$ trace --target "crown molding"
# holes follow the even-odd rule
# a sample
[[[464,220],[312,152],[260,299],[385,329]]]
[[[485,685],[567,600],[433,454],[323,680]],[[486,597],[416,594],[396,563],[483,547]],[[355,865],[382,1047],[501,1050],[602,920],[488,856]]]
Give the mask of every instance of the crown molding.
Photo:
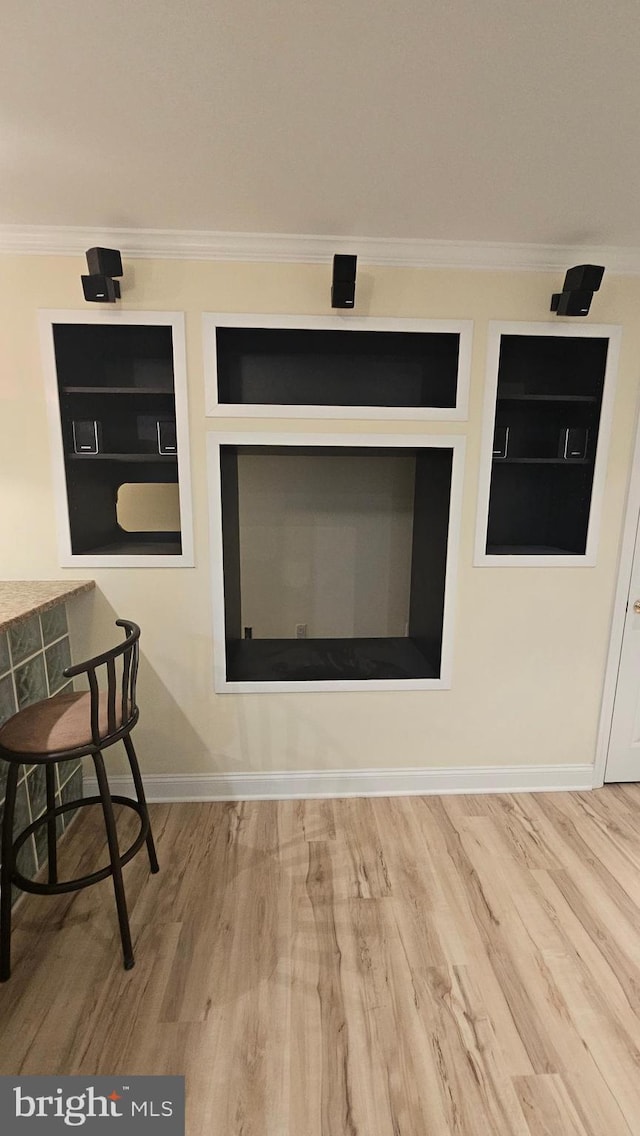
[[[0,252],[18,255],[51,255],[82,256],[87,248],[99,245],[118,248],[127,258],[289,263],[326,263],[337,253],[356,253],[363,264],[393,267],[497,270],[563,271],[572,263],[591,262],[604,263],[608,273],[640,275],[640,248],[587,245],[544,245],[517,243],[450,241],[415,239],[202,231],[55,226],[36,226],[0,225]]]

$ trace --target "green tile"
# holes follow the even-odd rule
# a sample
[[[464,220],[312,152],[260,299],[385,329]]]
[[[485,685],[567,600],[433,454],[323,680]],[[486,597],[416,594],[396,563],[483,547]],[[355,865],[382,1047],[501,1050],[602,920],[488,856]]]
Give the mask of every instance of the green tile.
[[[13,830],[14,840],[31,824],[26,782],[22,780],[17,788]],[[17,868],[26,878],[31,879],[37,874],[38,868],[36,857],[36,846],[32,835],[19,849],[17,859]],[[12,886],[12,900],[13,904],[23,894],[21,890]],[[0,806],[0,827],[2,822],[4,809],[4,801]],[[2,765],[7,765],[3,761]]]
[[[26,706],[39,701],[47,697],[47,685],[45,671],[44,657],[41,653],[21,666],[15,669],[15,682],[19,708],[22,709]]]
[[[61,802],[63,803],[82,798],[82,768],[78,767],[70,779],[61,789]],[[74,809],[64,814],[66,828],[78,810]]]
[[[71,800],[82,797],[82,767],[78,766],[72,776],[61,788],[61,802],[65,803]]]
[[[66,609],[64,604],[59,604],[40,615],[43,640],[45,646],[67,634],[67,628]]]
[[[47,831],[47,827],[43,824],[35,831],[34,835],[38,868],[39,870],[47,861],[48,852]]]
[[[66,667],[70,666],[71,662],[69,639],[63,638],[52,646],[48,647],[45,652],[46,664],[49,686],[50,695],[57,693],[68,681],[63,672]]]
[[[16,864],[18,871],[28,879],[33,879],[37,873],[38,869],[36,860],[35,847],[32,835],[20,848],[17,855]]]
[[[16,712],[16,704],[12,676],[9,674],[0,679],[0,726]]]
[[[59,782],[61,787],[81,765],[77,758],[72,760],[58,762]]]
[[[10,669],[10,662],[8,641],[7,632],[5,631],[0,632],[0,676]]]
[[[42,649],[42,641],[39,617],[36,615],[9,628],[9,640],[13,667],[38,651]]]
[[[26,782],[22,781],[18,787],[14,817],[14,840],[30,823],[29,809],[26,786]],[[30,837],[18,851],[17,862],[17,867],[20,872],[29,879],[33,878],[37,871],[35,856],[35,847],[33,841]]]
[[[34,821],[46,812],[46,765],[34,766],[28,778],[29,795],[31,807],[31,814]],[[47,824],[42,824],[34,834],[38,864],[40,868],[48,861],[48,843]],[[63,833],[63,819],[59,815],[56,819],[56,832],[58,837]],[[56,780],[55,803],[58,806],[61,802]]]
[[[28,790],[30,799],[32,820],[34,820],[42,814],[46,809],[46,774],[44,765],[37,765],[32,767],[27,779]]]
[[[48,839],[47,824],[42,824],[34,833],[35,842],[38,865],[39,869],[48,863]],[[56,833],[58,840],[61,835],[63,830],[62,819],[60,816],[56,818]]]
[[[30,823],[29,808],[25,781],[24,780],[19,783],[17,789],[14,816],[14,825],[13,830],[15,839]]]

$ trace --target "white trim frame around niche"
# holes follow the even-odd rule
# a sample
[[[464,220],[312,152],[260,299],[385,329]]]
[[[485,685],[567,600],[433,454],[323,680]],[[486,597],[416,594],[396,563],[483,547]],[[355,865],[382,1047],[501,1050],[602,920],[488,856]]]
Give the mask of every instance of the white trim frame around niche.
[[[210,417],[265,418],[451,421],[466,421],[468,416],[473,320],[440,320],[344,316],[306,316],[239,313],[202,313],[205,390],[205,414]],[[411,407],[243,404],[221,403],[218,398],[217,354],[216,333],[218,327],[294,330],[356,331],[459,334],[459,350],[455,407]]]
[[[217,693],[286,693],[416,690],[447,690],[452,686],[455,605],[458,583],[458,567],[463,491],[464,459],[466,440],[463,435],[421,434],[345,434],[226,431],[207,434],[207,458],[209,491],[210,547],[214,656],[214,687]],[[341,447],[370,449],[383,448],[447,448],[453,450],[449,505],[440,678],[400,679],[283,681],[231,681],[226,676],[226,640],[222,515],[221,446],[282,447]]]
[[[592,324],[576,326],[572,323],[490,321],[488,328],[486,375],[478,495],[474,565],[479,566],[522,567],[591,567],[596,564],[608,455],[609,450],[622,330],[620,326]],[[493,441],[501,341],[502,335],[521,336],[552,336],[572,338],[605,338],[609,340],[605,370],[602,401],[593,479],[586,548],[584,554],[549,555],[545,554],[494,554],[486,552],[493,451]]]
[[[54,495],[57,525],[59,561],[61,567],[127,568],[194,567],[194,559],[186,362],[185,323],[183,312],[150,311],[55,310],[43,309],[38,312],[40,340],[49,427]],[[53,330],[56,324],[131,325],[167,326],[171,328],[172,338],[174,395],[175,405],[178,475],[182,552],[173,554],[130,554],[72,553],[63,442]]]

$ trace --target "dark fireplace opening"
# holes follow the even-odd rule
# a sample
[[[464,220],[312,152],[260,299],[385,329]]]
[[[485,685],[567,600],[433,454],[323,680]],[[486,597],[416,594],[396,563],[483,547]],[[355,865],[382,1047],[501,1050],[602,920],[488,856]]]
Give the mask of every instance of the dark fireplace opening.
[[[439,679],[441,675],[444,610],[453,453],[451,446],[382,447],[374,446],[286,446],[266,445],[221,445],[222,520],[226,657],[226,679],[231,682],[357,682],[379,680]]]

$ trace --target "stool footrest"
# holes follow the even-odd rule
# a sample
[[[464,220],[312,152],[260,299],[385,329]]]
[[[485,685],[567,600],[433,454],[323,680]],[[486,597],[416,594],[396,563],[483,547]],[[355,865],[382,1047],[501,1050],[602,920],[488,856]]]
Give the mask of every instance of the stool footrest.
[[[28,879],[15,869],[12,874],[12,882],[23,891],[35,894],[52,895],[76,891],[114,875],[111,864],[106,867],[90,874],[67,881],[55,883],[42,883]],[[38,828],[60,815],[75,809],[102,803],[101,797],[97,795],[77,799],[63,804],[45,812],[20,833],[19,837],[13,842],[14,862],[17,851]],[[141,848],[149,833],[149,822],[138,802],[130,798],[113,794],[110,801],[132,809],[137,813],[141,823],[140,831],[131,846],[118,858],[122,867],[131,860]]]

